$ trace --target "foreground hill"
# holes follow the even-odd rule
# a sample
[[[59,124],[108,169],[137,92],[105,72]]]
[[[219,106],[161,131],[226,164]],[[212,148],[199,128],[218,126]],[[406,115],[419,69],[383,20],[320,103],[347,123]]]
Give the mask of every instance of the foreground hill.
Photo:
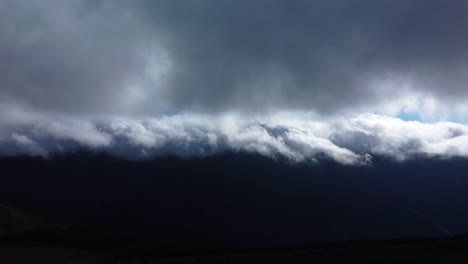
[[[368,239],[398,239],[404,237],[432,237],[468,233],[468,176],[468,161],[461,159],[438,159],[422,158],[400,163],[374,156],[373,166],[359,167],[342,166],[325,159],[318,164],[295,164],[247,154],[228,154],[195,159],[165,158],[133,161],[100,154],[84,152],[57,156],[48,159],[25,157],[1,158],[2,174],[0,180],[0,203],[24,209],[33,214],[43,215],[75,230],[92,233],[101,233],[126,238],[155,240],[162,245],[173,248],[194,248],[236,247],[249,248],[295,246],[319,242]]]
[[[34,215],[13,207],[0,204],[0,236],[10,235],[12,234],[43,230],[62,230],[61,226],[50,221],[44,219],[38,216]]]
[[[150,259],[169,253],[201,256],[225,255],[264,254],[260,258],[268,262],[285,248],[301,248],[284,254],[296,254],[319,256],[339,257],[349,261],[354,259],[353,254],[364,257],[407,256],[435,260],[452,257],[457,258],[465,251],[466,241],[465,237],[433,241],[431,237],[454,236],[468,233],[468,176],[468,162],[463,159],[446,159],[420,158],[401,163],[375,156],[373,166],[357,167],[342,166],[324,158],[319,164],[295,164],[252,155],[234,153],[197,159],[165,158],[133,161],[95,153],[74,153],[45,159],[28,157],[0,158],[0,203],[24,209],[28,215],[40,215],[65,225],[69,231],[52,232],[31,226],[39,226],[36,219],[13,210],[3,215],[13,215],[14,221],[4,221],[3,250],[10,250],[0,256],[34,256],[46,251],[65,248],[109,256],[122,257],[118,252],[126,252],[138,259],[149,255]],[[405,242],[401,238],[420,237],[422,242]],[[348,241],[382,241],[384,242],[348,243]],[[329,242],[338,243],[333,247],[323,246]],[[14,253],[30,249],[34,251],[27,253]],[[264,253],[265,248],[274,250]]]
[[[56,264],[61,263],[120,263],[124,264],[137,263],[249,263],[372,263],[468,263],[468,236],[463,236],[444,238],[422,239],[353,241],[334,243],[320,243],[302,247],[248,250],[231,249],[201,250],[187,250],[177,251],[160,248],[148,241],[115,240],[76,233],[36,231],[32,232],[16,233],[12,235],[0,236],[0,264],[43,263]]]

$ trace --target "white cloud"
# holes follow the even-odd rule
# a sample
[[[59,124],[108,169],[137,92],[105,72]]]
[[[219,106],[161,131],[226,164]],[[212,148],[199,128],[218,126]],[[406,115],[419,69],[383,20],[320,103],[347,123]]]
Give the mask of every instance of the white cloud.
[[[400,161],[419,155],[446,157],[468,157],[468,125],[450,122],[424,123],[413,121],[405,121],[398,118],[381,115],[369,114],[323,119],[311,113],[285,112],[261,116],[246,116],[234,113],[218,115],[183,114],[156,118],[102,118],[98,121],[75,117],[30,111],[17,107],[8,109],[7,115],[0,124],[0,144],[3,149],[1,154],[16,154],[20,153],[44,156],[51,152],[61,152],[82,147],[101,150],[131,158],[171,155],[178,155],[188,157],[209,155],[227,151],[255,153],[273,158],[285,158],[293,162],[314,162],[325,156],[343,164],[370,164],[372,155],[383,155]]]
[[[338,144],[344,145],[353,150],[389,156],[401,160],[409,158],[414,155],[419,154],[433,155],[449,157],[459,156],[464,157],[468,157],[468,126],[451,122],[424,123],[413,121],[404,121],[398,118],[367,114],[369,115],[362,115],[340,122],[340,126],[342,130],[337,132],[333,135],[334,141]]]
[[[35,140],[39,142],[50,141],[70,141],[76,143],[81,146],[95,148],[100,147],[109,146],[113,137],[97,127],[96,123],[84,118],[72,117],[44,112],[32,111],[34,110],[14,105],[0,104],[1,111],[0,114],[0,134],[20,133],[27,134],[27,137]]]

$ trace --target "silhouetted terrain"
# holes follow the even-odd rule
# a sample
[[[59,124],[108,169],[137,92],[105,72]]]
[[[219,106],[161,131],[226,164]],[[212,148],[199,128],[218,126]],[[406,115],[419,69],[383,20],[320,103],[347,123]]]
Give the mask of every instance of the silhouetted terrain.
[[[11,233],[26,232],[37,230],[61,230],[63,227],[53,222],[20,210],[19,209],[3,205],[0,204],[0,236],[7,235]]]
[[[32,231],[24,233],[17,233],[0,237],[0,263],[47,263],[51,264],[58,263],[331,263],[464,263],[468,262],[468,237],[462,236],[447,238],[419,239],[393,240],[370,240],[329,243],[318,243],[300,247],[246,250],[233,249],[175,250],[162,249],[149,241],[139,241],[112,239],[104,237],[93,237],[88,234],[46,231]]]
[[[88,234],[92,237],[106,237],[113,241],[136,241],[139,245],[146,244],[163,251],[235,250],[252,250],[302,247],[316,243],[338,241],[440,237],[468,233],[468,176],[468,161],[461,159],[448,160],[420,158],[401,164],[377,156],[372,167],[349,167],[340,165],[323,158],[320,165],[306,164],[290,164],[285,161],[275,161],[255,155],[229,154],[189,160],[170,158],[141,161],[131,161],[95,153],[79,152],[46,159],[27,157],[1,158],[2,175],[0,181],[0,203],[16,207],[61,224],[74,234]],[[465,246],[465,238],[455,239],[458,248]]]

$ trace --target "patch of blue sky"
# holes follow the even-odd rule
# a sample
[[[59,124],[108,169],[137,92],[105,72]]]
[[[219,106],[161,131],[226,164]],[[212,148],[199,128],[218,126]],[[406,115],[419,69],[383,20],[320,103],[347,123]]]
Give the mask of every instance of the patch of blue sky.
[[[396,117],[405,121],[413,121],[424,122],[423,118],[421,116],[418,112],[411,113],[405,112],[400,112]]]
[[[426,117],[421,115],[420,112],[407,112],[401,111],[396,117],[402,120],[407,121],[415,121],[423,123],[429,123],[446,122],[450,122],[462,124],[468,124],[468,115],[464,116],[456,115],[458,116],[452,116]]]

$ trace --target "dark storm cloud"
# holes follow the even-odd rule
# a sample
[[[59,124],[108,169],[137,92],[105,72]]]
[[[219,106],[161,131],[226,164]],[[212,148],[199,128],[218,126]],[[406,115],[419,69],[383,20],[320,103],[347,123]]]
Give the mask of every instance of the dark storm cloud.
[[[135,23],[134,14],[127,10],[119,9],[104,1],[87,2],[83,1],[59,1],[55,0],[35,1],[21,1],[5,0],[0,2],[0,99],[23,103],[42,110],[74,112],[120,112],[127,109],[132,95],[128,88],[134,79],[142,78],[144,69],[146,67],[144,58],[140,57],[138,52],[147,47],[141,24]]]
[[[467,96],[466,80],[468,52],[465,47],[468,43],[468,2],[460,0],[449,1],[435,0],[404,0],[309,1],[305,0],[277,1],[188,0],[184,1],[154,1],[138,2],[163,39],[174,65],[170,86],[167,90],[167,98],[179,108],[217,110],[247,108],[289,108],[309,109],[327,112],[366,105],[391,98],[402,89],[398,85],[410,82],[415,92],[421,90],[435,96]],[[390,81],[390,87],[378,86],[385,81]]]
[[[332,113],[339,110],[375,111],[380,102],[390,101],[407,92],[401,87],[407,84],[411,92],[435,96],[446,102],[466,95],[468,45],[467,18],[468,2],[461,0],[404,0],[309,1],[233,0],[83,1],[64,1],[52,0],[28,2],[5,0],[0,3],[0,99],[27,104],[35,108],[59,112],[100,113],[119,114],[193,111],[284,110],[297,109]]]

